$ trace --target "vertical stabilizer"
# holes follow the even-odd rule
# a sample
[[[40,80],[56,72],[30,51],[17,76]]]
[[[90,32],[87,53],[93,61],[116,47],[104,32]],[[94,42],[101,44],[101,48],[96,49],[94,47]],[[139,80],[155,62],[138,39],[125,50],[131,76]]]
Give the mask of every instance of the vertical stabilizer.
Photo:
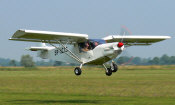
[[[40,47],[47,47],[45,43],[40,43]]]

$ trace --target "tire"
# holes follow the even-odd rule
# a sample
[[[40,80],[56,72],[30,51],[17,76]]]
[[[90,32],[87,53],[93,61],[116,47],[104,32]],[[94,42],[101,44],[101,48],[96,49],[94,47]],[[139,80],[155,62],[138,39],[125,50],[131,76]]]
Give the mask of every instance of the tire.
[[[111,76],[112,74],[112,70],[109,68],[107,68],[106,73],[107,76]]]
[[[117,72],[118,68],[118,66],[114,63],[112,63],[112,66],[114,67],[110,67],[112,71],[113,72]],[[112,68],[113,68],[113,69],[112,70]]]
[[[78,75],[76,76],[81,75],[81,71],[82,72],[80,68],[78,67],[77,66],[74,70],[75,75]]]

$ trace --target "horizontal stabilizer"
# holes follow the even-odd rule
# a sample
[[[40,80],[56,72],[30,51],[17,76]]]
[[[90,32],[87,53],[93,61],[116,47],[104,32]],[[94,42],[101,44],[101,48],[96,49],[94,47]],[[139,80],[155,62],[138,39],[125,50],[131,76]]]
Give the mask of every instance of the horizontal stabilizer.
[[[55,48],[53,47],[29,47],[31,48],[26,48],[26,50],[35,51],[43,50],[47,51]]]

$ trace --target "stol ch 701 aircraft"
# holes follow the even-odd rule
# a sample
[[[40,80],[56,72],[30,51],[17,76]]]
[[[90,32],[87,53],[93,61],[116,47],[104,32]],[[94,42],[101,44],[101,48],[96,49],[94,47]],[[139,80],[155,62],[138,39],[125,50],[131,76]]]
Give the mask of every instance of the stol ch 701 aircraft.
[[[14,34],[10,39],[11,40],[22,41],[37,42],[41,42],[43,46],[37,47],[31,47],[27,49],[33,51],[38,51],[38,56],[44,59],[51,59],[64,62],[73,63],[79,64],[80,66],[75,68],[73,72],[77,75],[80,75],[82,71],[81,70],[82,66],[86,64],[93,65],[102,65],[104,66],[106,75],[109,76],[113,73],[111,72],[115,72],[118,70],[118,66],[113,62],[111,63],[110,67],[106,67],[105,63],[117,57],[123,51],[125,47],[143,45],[150,45],[153,43],[172,38],[169,36],[139,36],[131,35],[133,36],[117,35],[111,35],[101,39],[89,39],[87,34],[68,33],[60,32],[41,31],[31,30],[17,30]],[[52,46],[46,46],[45,42],[46,43],[47,43],[51,45]]]

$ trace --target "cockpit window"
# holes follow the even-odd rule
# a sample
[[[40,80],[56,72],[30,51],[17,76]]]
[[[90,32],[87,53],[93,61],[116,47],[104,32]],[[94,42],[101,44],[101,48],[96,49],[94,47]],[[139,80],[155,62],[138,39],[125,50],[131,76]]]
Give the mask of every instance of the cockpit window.
[[[83,52],[91,50],[91,48],[88,42],[86,42],[82,44],[81,51],[85,51]]]
[[[94,48],[99,45],[99,43],[95,41],[93,42],[92,40],[90,43],[91,47],[91,49],[95,49]]]
[[[85,52],[91,50],[92,50],[97,46],[100,44],[96,41],[88,40],[88,41],[81,43],[77,44],[79,45],[80,52],[83,52],[81,51]]]

